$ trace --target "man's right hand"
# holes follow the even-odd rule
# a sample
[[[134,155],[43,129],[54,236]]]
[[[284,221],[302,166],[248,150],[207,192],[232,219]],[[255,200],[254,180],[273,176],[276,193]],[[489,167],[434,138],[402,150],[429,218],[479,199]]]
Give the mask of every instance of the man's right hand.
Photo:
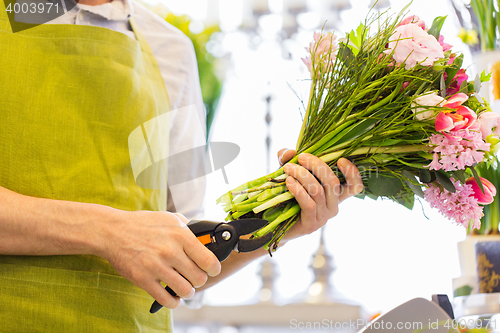
[[[174,308],[179,304],[180,299],[169,294],[159,282],[164,282],[182,298],[190,298],[194,293],[193,287],[203,286],[207,280],[207,275],[213,276],[218,275],[221,269],[220,263],[214,254],[199,242],[186,225],[188,221],[183,215],[164,212],[139,211],[135,212],[123,211],[101,205],[23,196],[0,186],[0,255],[33,255],[37,256],[60,255],[96,255],[108,260],[115,269],[124,277],[147,292],[165,307]]]
[[[200,287],[206,283],[208,276],[215,276],[219,274],[221,269],[220,263],[214,254],[204,246],[198,240],[186,225],[188,221],[183,215],[166,212],[155,212],[145,211],[131,212],[117,211],[110,224],[103,226],[105,241],[97,254],[109,261],[118,272],[137,286],[145,290],[162,305],[169,308],[175,308],[179,303],[181,298],[189,298],[193,296],[196,288]],[[159,282],[165,282],[180,297],[175,297],[169,294]]]

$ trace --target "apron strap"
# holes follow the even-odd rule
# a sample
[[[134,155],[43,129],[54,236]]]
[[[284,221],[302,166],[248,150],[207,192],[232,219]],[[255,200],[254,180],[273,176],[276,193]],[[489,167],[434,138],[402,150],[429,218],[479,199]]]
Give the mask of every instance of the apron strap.
[[[129,20],[129,22],[134,33],[138,41],[141,46],[141,48],[143,51],[148,53],[152,55],[153,54],[149,46],[141,32],[137,26],[137,24],[133,18],[132,16]]]

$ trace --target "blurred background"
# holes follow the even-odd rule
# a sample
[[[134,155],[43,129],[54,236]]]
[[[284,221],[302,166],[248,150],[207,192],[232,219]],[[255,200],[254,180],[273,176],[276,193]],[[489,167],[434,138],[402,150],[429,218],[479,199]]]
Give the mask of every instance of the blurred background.
[[[295,147],[309,88],[309,73],[300,58],[306,56],[305,48],[312,39],[313,30],[335,31],[339,37],[359,25],[371,9],[396,14],[408,4],[407,0],[381,0],[377,2],[364,0],[148,0],[148,5],[191,37],[197,50],[203,92],[210,125],[209,141],[216,142],[224,141],[236,143],[241,149],[239,156],[225,168],[229,183],[225,183],[222,171],[217,171],[207,176],[208,183],[205,203],[206,219],[223,220],[227,214],[215,202],[220,195],[241,184],[278,168],[276,155],[279,149]],[[346,304],[359,308],[359,317],[365,318],[389,310],[410,299],[417,297],[430,298],[432,294],[452,294],[452,279],[460,275],[456,243],[465,239],[466,231],[443,217],[424,202],[416,203],[412,211],[389,201],[360,200],[352,198],[341,204],[340,213],[327,224],[324,229],[286,244],[270,258],[264,258],[248,266],[230,278],[205,292],[205,306],[231,306],[242,307],[254,304],[282,305],[311,303]],[[473,62],[474,47],[469,47],[458,37],[461,25],[451,0],[414,0],[408,10],[423,19],[429,27],[436,16],[448,16],[441,32],[454,51],[464,52],[464,65],[470,78],[476,74]],[[174,313],[178,332],[207,332],[209,328],[183,321],[184,315]],[[234,332],[236,328],[223,326],[209,329],[214,332]],[[326,277],[329,288],[315,282],[321,274]],[[287,324],[283,331],[293,329]],[[325,246],[320,247],[322,237]]]

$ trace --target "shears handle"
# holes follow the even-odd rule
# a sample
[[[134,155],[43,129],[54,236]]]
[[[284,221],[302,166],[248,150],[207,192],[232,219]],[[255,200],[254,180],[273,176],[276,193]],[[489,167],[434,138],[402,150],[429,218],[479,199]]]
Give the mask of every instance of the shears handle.
[[[219,261],[223,261],[227,258],[234,248],[238,239],[236,232],[233,227],[225,223],[201,220],[192,220],[187,225],[188,227],[202,244],[215,254]],[[160,310],[163,306],[156,301],[155,300],[150,309],[150,313],[155,313]],[[172,296],[176,297],[178,296],[170,287],[166,286],[165,288]],[[230,237],[227,240],[222,238],[227,236],[229,234],[223,232],[229,232]]]

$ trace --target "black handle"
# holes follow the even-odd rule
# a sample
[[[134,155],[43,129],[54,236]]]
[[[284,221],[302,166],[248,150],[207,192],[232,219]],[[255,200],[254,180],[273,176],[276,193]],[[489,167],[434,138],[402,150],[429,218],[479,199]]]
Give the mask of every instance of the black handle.
[[[231,226],[225,223],[216,222],[200,220],[195,220],[188,223],[187,225],[196,236],[207,234],[214,235],[216,239],[217,243],[211,243],[204,245],[215,254],[219,261],[223,261],[227,258],[234,248],[238,240],[238,236],[235,229]],[[155,313],[164,307],[155,300],[150,309],[150,313]],[[228,241],[222,240],[222,232],[228,231],[231,233],[231,237]],[[165,288],[172,296],[176,297],[178,296],[170,287],[166,286]]]

